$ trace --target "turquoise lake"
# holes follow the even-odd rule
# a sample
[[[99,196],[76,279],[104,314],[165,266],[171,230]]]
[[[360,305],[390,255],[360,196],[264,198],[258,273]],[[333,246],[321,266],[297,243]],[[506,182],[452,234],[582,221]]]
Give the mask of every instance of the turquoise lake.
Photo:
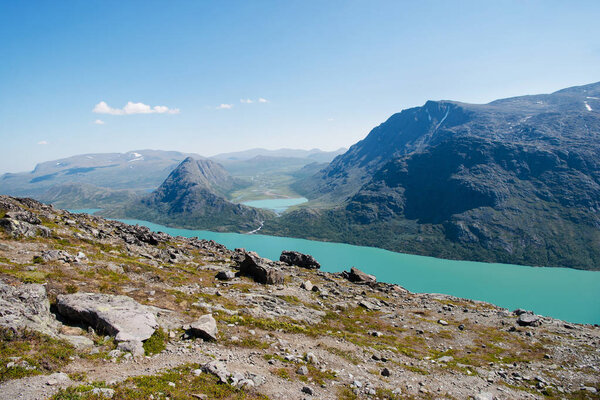
[[[277,213],[282,213],[288,208],[300,204],[304,203],[309,200],[305,198],[286,198],[284,199],[268,199],[251,201],[243,202],[242,204],[252,207],[258,208],[269,209],[274,211]]]
[[[582,271],[564,268],[541,268],[504,264],[494,264],[448,260],[397,253],[382,249],[283,237],[278,237],[255,234],[251,235],[170,228],[149,222],[136,220],[120,220],[126,223],[146,226],[154,231],[161,231],[174,236],[195,237],[217,241],[231,249],[242,248],[254,251],[263,257],[278,260],[282,250],[293,250],[313,255],[321,264],[322,271],[339,272],[354,266],[377,277],[379,281],[398,284],[413,292],[443,293],[470,299],[486,301],[509,309],[522,308],[531,310],[538,314],[550,316],[572,322],[594,324],[600,324],[600,271]]]

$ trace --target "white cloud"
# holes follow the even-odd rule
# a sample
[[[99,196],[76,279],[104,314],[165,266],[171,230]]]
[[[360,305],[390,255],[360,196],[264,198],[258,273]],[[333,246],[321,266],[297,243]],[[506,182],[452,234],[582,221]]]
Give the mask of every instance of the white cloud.
[[[215,108],[219,109],[231,109],[233,106],[233,104],[221,104]]]
[[[39,145],[47,145],[48,143],[47,141],[43,140],[37,143]]]
[[[259,98],[258,101],[260,103],[268,103],[268,100],[263,98]]]
[[[180,109],[170,109],[165,106],[154,106],[154,107],[141,103],[128,102],[122,109],[114,108],[110,107],[105,101],[101,101],[94,107],[93,111],[94,113],[115,115],[150,114],[180,114]]]
[[[105,123],[105,122],[99,119],[96,119],[94,122],[94,124],[100,125],[104,125]]]
[[[249,104],[253,103],[253,100],[249,99],[240,99],[240,102],[245,104]]]

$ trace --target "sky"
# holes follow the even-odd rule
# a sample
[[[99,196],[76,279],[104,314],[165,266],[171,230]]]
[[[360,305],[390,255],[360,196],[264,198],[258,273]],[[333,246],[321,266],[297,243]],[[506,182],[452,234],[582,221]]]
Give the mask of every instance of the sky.
[[[450,99],[478,104],[509,96],[550,92],[566,87],[600,81],[600,43],[597,32],[600,10],[599,1],[436,1],[320,0],[186,1],[0,0],[0,138],[1,142],[0,173],[30,170],[39,162],[85,153],[122,152],[139,149],[157,149],[199,153],[204,156],[253,148],[317,148],[331,150],[352,145],[394,113],[433,100]]]

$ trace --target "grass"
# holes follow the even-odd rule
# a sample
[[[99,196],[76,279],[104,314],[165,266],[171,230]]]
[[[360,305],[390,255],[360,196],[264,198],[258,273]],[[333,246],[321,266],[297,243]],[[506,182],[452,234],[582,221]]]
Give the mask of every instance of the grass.
[[[247,391],[235,388],[228,384],[219,383],[218,378],[209,374],[201,374],[197,377],[191,372],[201,366],[197,364],[189,364],[165,372],[158,375],[133,377],[110,387],[115,390],[114,399],[125,400],[145,400],[152,397],[156,398],[158,392],[162,394],[160,398],[169,398],[173,400],[188,400],[194,395],[205,395],[207,399],[230,400],[269,400],[267,397],[251,390]],[[53,400],[94,400],[102,398],[91,394],[91,390],[95,387],[109,387],[100,382],[90,385],[83,385],[61,390],[50,399]]]
[[[149,339],[146,340],[143,344],[144,351],[147,356],[160,353],[166,349],[166,345],[169,339],[168,333],[163,330],[160,326],[152,335]]]
[[[75,349],[68,343],[36,332],[25,330],[16,330],[0,327],[0,382],[11,379],[15,379],[33,375],[42,374],[53,372],[58,370],[69,362],[69,357],[75,355]],[[7,364],[13,361],[10,357],[18,357],[17,366],[7,367]],[[33,368],[30,368],[18,365],[23,360]]]

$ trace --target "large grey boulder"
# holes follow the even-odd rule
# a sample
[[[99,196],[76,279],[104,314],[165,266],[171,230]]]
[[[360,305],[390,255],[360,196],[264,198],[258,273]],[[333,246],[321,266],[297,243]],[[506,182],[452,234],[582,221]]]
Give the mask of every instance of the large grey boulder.
[[[523,313],[521,314],[520,314],[517,320],[517,324],[521,326],[536,326],[540,325],[540,317],[532,313]]]
[[[344,271],[341,275],[350,281],[355,283],[362,284],[375,283],[377,278],[373,275],[367,274],[354,267],[352,267],[350,271]]]
[[[280,284],[284,283],[284,277],[282,273],[271,265],[269,260],[259,257],[257,253],[253,252],[246,252],[244,260],[240,264],[240,273],[253,278],[256,282],[266,284]]]
[[[280,256],[280,261],[285,263],[289,265],[293,265],[309,269],[319,269],[320,265],[315,258],[310,255],[305,254],[294,251],[283,251]]]
[[[0,326],[16,329],[30,329],[55,337],[58,331],[58,323],[50,312],[50,305],[48,300],[45,286],[38,284],[24,284],[17,286],[12,286],[0,280]]]
[[[195,322],[190,325],[190,330],[193,335],[200,337],[207,340],[217,340],[218,329],[217,326],[216,321],[211,314],[207,314],[202,316]]]
[[[57,309],[60,314],[72,320],[85,322],[97,330],[103,331],[114,337],[117,342],[136,341],[144,341],[150,337],[158,327],[153,308],[139,304],[133,299],[127,296],[89,293],[74,293],[76,294],[61,295],[57,296]]]

